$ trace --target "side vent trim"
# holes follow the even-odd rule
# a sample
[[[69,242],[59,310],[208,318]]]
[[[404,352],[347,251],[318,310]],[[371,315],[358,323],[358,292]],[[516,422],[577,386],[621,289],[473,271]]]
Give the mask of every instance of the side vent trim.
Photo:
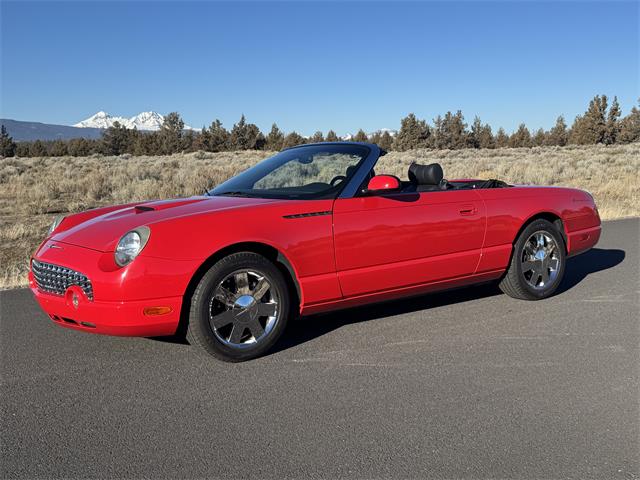
[[[288,219],[295,219],[302,218],[319,216],[330,215],[332,214],[332,211],[320,211],[316,212],[311,212],[298,214],[284,215],[283,218]]]

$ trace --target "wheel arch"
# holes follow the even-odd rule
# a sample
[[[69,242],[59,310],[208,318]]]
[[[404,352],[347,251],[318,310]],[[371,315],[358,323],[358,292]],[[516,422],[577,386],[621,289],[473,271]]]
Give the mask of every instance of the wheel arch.
[[[530,224],[537,220],[543,219],[548,221],[556,226],[562,237],[564,245],[565,255],[567,252],[567,234],[564,223],[560,215],[550,211],[543,211],[533,214],[524,221],[512,241],[513,246],[515,244],[522,233]]]
[[[295,270],[289,259],[279,250],[273,246],[265,243],[252,241],[246,241],[233,244],[223,247],[209,256],[196,270],[192,276],[183,295],[180,319],[176,334],[182,338],[186,332],[188,324],[190,303],[192,295],[200,280],[204,275],[216,262],[229,255],[240,252],[252,252],[263,256],[272,262],[280,270],[284,277],[292,297],[292,310],[298,311],[302,297],[301,287]]]

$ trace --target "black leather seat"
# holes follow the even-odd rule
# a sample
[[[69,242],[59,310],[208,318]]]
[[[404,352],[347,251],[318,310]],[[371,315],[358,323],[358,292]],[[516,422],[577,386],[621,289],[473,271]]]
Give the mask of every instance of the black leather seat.
[[[446,179],[444,181],[443,170],[440,164],[436,163],[425,165],[421,165],[413,162],[409,167],[408,175],[410,182],[416,186],[416,191],[420,192],[429,191],[436,191],[448,189]]]

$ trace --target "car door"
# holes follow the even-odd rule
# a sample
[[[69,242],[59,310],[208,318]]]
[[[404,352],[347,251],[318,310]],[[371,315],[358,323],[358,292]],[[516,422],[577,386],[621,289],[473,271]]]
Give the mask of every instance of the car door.
[[[484,204],[478,193],[472,190],[440,191],[389,194],[348,198],[340,198],[335,201],[333,214],[336,269],[343,295],[348,297],[435,282],[473,274],[479,263],[486,225],[486,214]]]

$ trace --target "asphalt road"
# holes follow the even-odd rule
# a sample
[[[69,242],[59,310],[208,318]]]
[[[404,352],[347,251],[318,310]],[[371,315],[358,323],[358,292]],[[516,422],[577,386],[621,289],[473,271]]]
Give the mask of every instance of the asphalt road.
[[[2,443],[1,478],[69,477],[380,478],[640,478],[640,394],[639,220],[607,222],[598,248],[571,260],[559,295],[537,303],[513,300],[489,285],[302,320],[293,324],[274,354],[245,364],[226,364],[199,357],[189,345],[148,339],[112,338],[59,329],[39,309],[27,290],[1,292]]]

